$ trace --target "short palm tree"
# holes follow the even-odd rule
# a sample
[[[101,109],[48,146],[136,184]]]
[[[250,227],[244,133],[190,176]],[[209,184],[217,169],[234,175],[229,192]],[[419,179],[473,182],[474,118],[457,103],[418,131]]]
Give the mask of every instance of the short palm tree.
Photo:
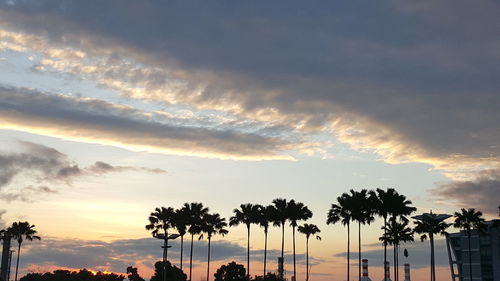
[[[359,280],[361,280],[361,265],[362,267],[361,260],[361,225],[368,224],[374,221],[374,216],[373,218],[374,211],[372,203],[369,197],[368,192],[365,188],[360,191],[355,191],[351,189],[350,192],[353,199],[356,204],[353,204],[352,211],[352,219],[358,223],[358,264]]]
[[[390,218],[389,223],[384,226],[384,234],[379,239],[385,244],[394,245],[394,281],[398,281],[399,277],[398,271],[399,259],[399,245],[403,242],[410,242],[414,240],[413,235],[413,231],[408,225],[408,219],[403,217],[398,220],[397,218]]]
[[[211,239],[213,235],[219,234],[223,236],[229,233],[227,229],[226,230],[227,224],[225,218],[221,218],[219,214],[215,213],[216,214],[207,214],[203,216],[202,232],[207,234],[208,246],[208,255],[207,270],[207,274],[206,281],[209,281],[210,267],[210,259]],[[202,235],[200,238],[203,238],[203,233]]]
[[[424,213],[424,214],[412,217],[418,221],[414,221],[415,226],[414,231],[415,233],[422,234],[420,238],[422,242],[428,237],[430,242],[431,250],[431,276],[430,281],[436,281],[435,272],[434,237],[435,234],[446,235],[446,230],[451,224],[444,222],[445,218],[446,219],[452,216],[451,215],[441,214],[433,214],[432,211],[429,213]]]
[[[288,204],[287,208],[288,210],[288,216],[290,223],[291,228],[292,226],[293,248],[293,257],[294,273],[294,277],[296,281],[296,261],[295,234],[295,230],[298,224],[296,223],[299,221],[306,220],[312,217],[312,212],[303,203],[295,202],[292,198]]]
[[[337,197],[337,203],[332,205],[328,212],[327,219],[327,224],[335,224],[338,222],[347,227],[347,279],[345,280],[350,280],[350,223],[352,219],[352,210],[354,203],[351,196],[344,192],[341,196]]]
[[[320,233],[320,230],[316,225],[312,224],[304,224],[303,226],[299,226],[298,229],[299,232],[305,234],[306,236],[306,281],[310,280],[309,279],[309,249],[308,245],[310,236],[315,234]],[[321,240],[321,236],[316,236],[316,239]]]
[[[274,225],[282,228],[281,247],[281,259],[284,265],[284,231],[286,222],[288,219],[288,215],[287,200],[282,198],[277,198],[272,201],[274,208],[274,215],[272,216],[273,224]],[[279,271],[279,276],[282,280],[283,278],[283,272]]]
[[[192,265],[193,249],[193,245],[194,235],[200,234],[202,230],[203,221],[203,217],[208,213],[208,208],[204,207],[202,203],[192,202],[194,203],[185,203],[181,209],[186,215],[188,219],[188,227],[187,231],[191,236],[190,258],[189,279],[191,281],[192,275]]]
[[[481,217],[483,212],[477,211],[473,208],[467,209],[462,208],[460,212],[454,212],[455,220],[453,226],[461,229],[466,231],[468,238],[468,245],[469,249],[468,253],[469,263],[469,279],[472,280],[472,275],[471,240],[471,234],[473,229],[480,231],[484,231],[485,225],[484,223],[485,219]]]
[[[164,236],[163,256],[164,274],[164,280],[166,280],[166,276],[167,268],[166,263],[167,259],[168,247],[167,243],[168,239],[168,231],[172,226],[173,221],[175,212],[173,208],[169,207],[168,208],[164,207],[157,207],[150,215],[148,219],[149,223],[144,227],[148,230],[152,230],[153,237],[157,237],[162,231]]]
[[[385,231],[387,228],[387,221],[389,217],[395,219],[399,216],[408,216],[412,213],[416,211],[415,207],[411,206],[412,202],[403,195],[399,194],[395,189],[389,188],[385,190],[379,188],[374,191],[370,191],[370,200],[376,215],[378,215],[384,219],[384,225],[383,230]],[[387,261],[387,245],[384,241],[384,266]],[[385,276],[386,272],[384,269],[384,280],[388,280],[390,276]]]
[[[35,240],[41,240],[41,238],[35,234],[38,232],[34,229],[36,225],[32,225],[27,222],[14,222],[11,227],[7,230],[13,239],[17,240],[18,244],[18,252],[17,257],[15,277],[15,281],[17,281],[19,263],[21,250],[21,245],[24,240],[32,241]]]
[[[247,228],[247,275],[250,276],[250,227],[252,223],[258,223],[257,218],[260,211],[258,206],[253,204],[248,203],[246,204],[241,204],[239,209],[233,209],[234,215],[230,218],[229,223],[230,226],[236,226],[240,224],[245,224]]]
[[[189,216],[185,211],[185,210],[181,208],[176,210],[174,215],[173,222],[173,226],[177,231],[179,234],[181,239],[180,252],[180,268],[182,271],[183,265],[183,244],[184,236],[187,232],[187,228],[189,224]]]
[[[269,206],[265,206],[257,205],[258,209],[259,207],[259,212],[257,216],[256,220],[260,227],[262,227],[264,231],[265,237],[264,257],[263,266],[263,275],[265,279],[265,277],[267,273],[266,271],[267,261],[267,248],[268,232],[270,224],[272,221],[272,216],[274,215],[275,211],[274,206],[270,205]]]

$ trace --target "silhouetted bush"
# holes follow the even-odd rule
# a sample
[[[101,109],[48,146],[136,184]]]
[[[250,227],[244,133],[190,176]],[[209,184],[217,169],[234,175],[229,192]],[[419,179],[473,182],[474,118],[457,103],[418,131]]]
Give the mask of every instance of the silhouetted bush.
[[[215,279],[215,281],[249,281],[248,277],[246,275],[246,270],[244,266],[233,261],[227,265],[223,265],[218,269],[214,275]]]
[[[43,274],[39,273],[30,273],[20,279],[19,281],[124,281],[125,276],[112,273],[108,274],[106,273],[98,272],[95,274],[90,271],[86,269],[81,269],[80,271],[56,270],[52,272],[48,272]]]
[[[172,266],[170,262],[168,261],[166,262],[167,268],[167,280],[170,281],[185,281],[187,280],[187,276],[182,270],[175,266]],[[164,271],[163,262],[159,261],[155,263],[155,272],[153,276],[150,280],[153,281],[163,281],[163,275]]]

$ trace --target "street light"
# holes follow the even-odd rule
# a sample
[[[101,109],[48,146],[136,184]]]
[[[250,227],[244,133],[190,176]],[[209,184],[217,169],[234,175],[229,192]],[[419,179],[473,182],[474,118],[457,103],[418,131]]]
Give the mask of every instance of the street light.
[[[166,264],[168,253],[168,248],[172,247],[168,245],[168,240],[172,240],[177,238],[180,237],[180,234],[172,234],[165,236],[167,235],[163,234],[159,233],[161,234],[156,234],[154,237],[161,240],[164,240],[164,246],[161,247],[164,249],[163,261],[164,267],[164,281],[166,281],[167,269],[167,264]]]

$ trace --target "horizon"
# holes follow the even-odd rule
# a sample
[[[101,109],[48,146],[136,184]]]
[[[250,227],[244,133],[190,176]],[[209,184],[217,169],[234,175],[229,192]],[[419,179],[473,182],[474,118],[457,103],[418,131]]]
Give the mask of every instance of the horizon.
[[[269,205],[277,197],[304,203],[313,213],[312,218],[298,224],[311,223],[320,227],[322,240],[310,239],[311,281],[345,280],[346,228],[339,224],[327,225],[327,212],[338,196],[350,190],[393,188],[411,200],[417,214],[428,213],[452,214],[462,208],[476,208],[488,221],[499,217],[500,195],[500,84],[499,45],[498,3],[458,1],[403,2],[388,0],[372,3],[357,1],[342,3],[267,2],[263,1],[242,2],[128,1],[0,0],[0,230],[20,220],[34,224],[42,240],[23,244],[19,272],[45,272],[61,268],[125,273],[128,266],[138,267],[141,277],[152,276],[154,263],[162,259],[161,244],[145,228],[150,214],[156,207],[180,208],[185,202],[199,202],[228,220],[241,203]],[[226,237],[213,237],[211,271],[233,260],[246,265],[246,229],[242,225],[229,228]],[[381,281],[383,274],[380,238],[384,221],[379,217],[371,224],[362,227],[362,255],[368,259],[371,279]],[[400,246],[411,254],[407,259],[400,255],[401,266],[406,259],[412,266],[412,280],[427,280],[429,269],[429,241],[422,242],[417,241]],[[252,276],[261,273],[265,234],[259,226],[251,225]],[[281,248],[280,229],[269,227],[268,270],[276,271]],[[195,241],[193,281],[205,278],[207,241]],[[450,279],[448,258],[442,236],[436,239],[438,280]],[[297,234],[298,279],[305,279],[305,237]],[[357,225],[351,225],[351,279],[357,277]],[[285,244],[287,277],[293,272],[291,227],[286,228]],[[172,240],[172,265],[178,265],[179,241]]]

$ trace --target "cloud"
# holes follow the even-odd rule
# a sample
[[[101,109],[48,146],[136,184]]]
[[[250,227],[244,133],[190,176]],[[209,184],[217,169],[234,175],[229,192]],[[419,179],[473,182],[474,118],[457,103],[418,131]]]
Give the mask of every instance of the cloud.
[[[427,239],[425,242],[416,241],[400,245],[400,264],[407,263],[411,264],[411,267],[416,269],[421,268],[428,268],[430,264],[430,245]],[[436,266],[449,266],[446,245],[444,239],[439,239],[435,241]],[[366,250],[362,252],[362,258],[371,261],[377,261],[380,263],[371,262],[369,266],[383,266],[383,258],[384,254],[383,247],[380,243],[379,248],[375,249]],[[393,264],[393,248],[388,245],[387,252],[387,258],[390,263]],[[357,261],[358,257],[358,252],[350,252],[350,259]],[[335,257],[344,258],[346,257],[346,252],[334,254]],[[407,260],[403,255],[404,248],[408,250],[409,256]]]
[[[390,1],[371,3],[325,3],[312,7],[299,1],[289,1],[286,6],[269,3],[236,4],[231,2],[197,5],[177,1],[163,2],[109,1],[97,4],[91,1],[24,1],[2,5],[3,48],[13,50],[33,50],[42,53],[39,68],[93,80],[117,91],[129,98],[171,104],[187,105],[200,110],[216,110],[269,125],[284,126],[296,132],[326,132],[357,149],[377,152],[385,161],[395,163],[413,161],[428,163],[446,171],[448,175],[492,166],[500,162],[499,132],[496,125],[500,120],[498,91],[499,83],[492,74],[500,71],[493,58],[499,58],[495,5],[490,3],[472,4],[466,1],[408,5]],[[200,146],[196,154],[221,155],[210,146]],[[272,157],[277,152],[267,147],[270,152],[260,158]],[[479,21],[470,11],[483,15]],[[105,14],[96,20],[96,12]],[[144,20],[129,21],[137,16]],[[303,150],[314,150],[309,145]],[[299,144],[290,149],[300,149]],[[188,153],[176,147],[180,153]]]
[[[464,208],[474,208],[490,215],[497,217],[500,205],[499,195],[500,189],[500,169],[490,169],[481,171],[476,177],[475,179],[468,181],[455,181],[448,183],[444,183],[430,191],[432,194],[437,195],[439,199],[448,202],[454,203]]]
[[[22,152],[0,152],[0,165],[2,168],[0,171],[0,199],[8,201],[20,200],[23,201],[30,201],[43,195],[57,193],[57,189],[47,185],[70,185],[75,179],[87,176],[94,176],[114,172],[137,171],[144,171],[154,173],[163,173],[166,171],[159,169],[153,169],[141,167],[121,166],[114,166],[105,162],[99,161],[88,167],[81,167],[64,153],[49,147],[39,144],[23,141],[19,141]],[[26,185],[26,182],[34,182],[30,185]]]

